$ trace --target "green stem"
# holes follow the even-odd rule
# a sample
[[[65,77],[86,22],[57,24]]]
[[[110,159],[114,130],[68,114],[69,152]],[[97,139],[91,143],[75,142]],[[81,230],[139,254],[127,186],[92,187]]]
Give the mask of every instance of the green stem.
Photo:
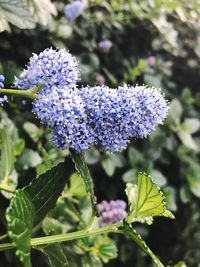
[[[122,225],[123,227],[123,222],[117,222],[117,223],[107,226],[104,227],[91,230],[86,229],[70,233],[41,237],[31,239],[31,247],[35,247],[43,245],[47,245],[51,244],[58,243],[75,240],[78,239],[95,236],[107,233],[116,233],[125,235],[134,240],[145,253],[150,256],[157,267],[164,267],[164,266],[157,257],[150,249],[134,229],[130,226],[124,229],[119,229]],[[14,245],[10,243],[3,243],[5,244],[0,244],[0,251],[2,251],[14,248]]]
[[[123,224],[122,222],[118,222],[118,223],[100,228],[91,230],[82,230],[70,233],[65,234],[55,235],[43,237],[35,238],[31,239],[31,245],[32,247],[37,246],[48,244],[50,244],[64,242],[79,239],[87,237],[96,236],[102,234],[114,232],[117,233],[118,231],[118,227],[122,226]],[[6,250],[14,248],[14,245],[10,243],[6,243],[4,244],[0,244],[0,251]]]
[[[2,190],[9,193],[13,193],[14,195],[15,191],[15,190],[10,189],[2,185],[0,185],[0,190]]]
[[[37,99],[38,97],[37,93],[40,91],[43,86],[44,85],[38,85],[40,86],[36,86],[27,90],[14,89],[10,89],[4,88],[0,89],[0,95],[1,93],[3,94],[17,96],[26,97],[34,99]]]
[[[3,234],[5,235],[0,236],[0,241],[8,237],[8,235],[7,234]]]

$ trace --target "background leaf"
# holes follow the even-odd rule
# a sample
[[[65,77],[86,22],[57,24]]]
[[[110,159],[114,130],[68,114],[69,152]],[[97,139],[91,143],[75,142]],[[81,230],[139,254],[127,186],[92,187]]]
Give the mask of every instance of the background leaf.
[[[6,217],[8,225],[8,232],[10,239],[11,237],[12,242],[16,248],[16,253],[20,260],[24,265],[26,267],[31,267],[30,254],[30,245],[31,235],[32,229],[36,214],[35,209],[29,194],[22,189],[17,190],[15,195],[12,199],[9,207],[6,213]]]
[[[14,163],[15,159],[13,150],[13,144],[9,135],[5,129],[2,129],[0,133],[1,154],[0,169],[0,181],[4,182],[4,179],[7,179],[12,172],[14,168]]]
[[[33,18],[27,6],[26,7],[22,0],[11,0],[3,1],[5,0],[0,0],[0,11],[2,15],[7,21],[18,27],[22,29],[27,29],[25,28],[31,29],[35,27],[35,23]],[[4,30],[8,27],[3,26],[6,24],[2,21],[0,21],[2,30]]]
[[[53,245],[49,245],[43,248],[39,248],[40,251],[44,253],[47,257],[49,262],[49,266],[52,267],[65,267],[69,266],[68,263],[67,259],[61,248],[60,244],[51,244]]]

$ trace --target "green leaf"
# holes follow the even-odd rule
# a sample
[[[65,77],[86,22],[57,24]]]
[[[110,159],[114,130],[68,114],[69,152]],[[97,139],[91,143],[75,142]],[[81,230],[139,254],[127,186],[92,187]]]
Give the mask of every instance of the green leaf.
[[[165,198],[159,187],[155,184],[151,178],[151,177],[144,173],[139,173],[138,176],[138,185],[128,184],[127,187],[126,192],[129,202],[129,212],[128,221],[130,222],[136,220],[145,220],[150,218],[148,217],[161,216],[166,216],[171,218],[175,218],[174,217],[170,211],[166,212],[165,202]]]
[[[14,168],[14,164],[15,158],[14,156],[13,145],[10,137],[5,129],[3,129],[0,134],[1,152],[0,171],[0,180],[3,182],[4,179],[7,179],[12,172]]]
[[[83,256],[82,261],[82,267],[103,267],[103,265],[100,259],[96,256],[94,256],[88,253],[87,253]]]
[[[42,163],[43,159],[41,157],[38,152],[31,149],[25,148],[24,150],[18,159],[17,164],[17,166],[21,169],[26,170],[30,168],[33,168]]]
[[[27,6],[25,6],[22,0],[11,0],[3,1],[5,0],[0,0],[0,8],[1,16],[3,16],[5,20],[22,29],[31,29],[35,27],[35,23],[31,14],[29,11]],[[6,28],[5,25],[5,21],[4,23],[1,19],[1,24],[0,28],[3,30],[6,30],[4,29],[8,28],[8,24]]]
[[[44,253],[47,257],[49,262],[49,266],[52,267],[69,267],[67,259],[60,245],[61,244],[52,244],[43,248],[39,248],[40,251]]]
[[[177,99],[173,99],[171,103],[170,104],[170,108],[168,113],[168,117],[167,120],[169,125],[172,130],[176,131],[178,130],[180,126],[180,122],[183,111],[183,108],[179,100]]]
[[[35,223],[41,221],[50,210],[54,207],[56,202],[58,198],[61,194],[73,170],[73,166],[71,161],[68,157],[65,162],[59,164],[55,167],[43,174],[34,179],[24,190],[29,194],[35,207],[37,216],[36,221]]]
[[[163,189],[164,195],[165,193],[166,201],[166,207],[170,210],[175,212],[176,210],[177,212],[176,196],[176,191],[173,187],[169,186],[165,186]]]
[[[188,133],[191,134],[197,133],[195,132],[199,131],[200,127],[200,123],[199,119],[195,118],[186,118],[183,123],[182,125],[182,129]]]
[[[30,258],[30,242],[32,227],[42,220],[45,216],[54,206],[72,172],[72,167],[73,165],[69,157],[65,162],[60,164],[43,174],[34,179],[29,185],[22,189],[18,189],[10,204],[6,212],[6,217],[8,224],[8,233],[13,243],[16,247],[17,254],[25,267],[31,267]]]
[[[73,196],[80,197],[86,196],[87,194],[85,190],[84,184],[82,178],[77,174],[79,173],[73,173],[70,178],[70,189],[69,191]]]
[[[108,263],[111,259],[117,258],[117,248],[115,242],[111,239],[106,236],[98,236],[95,242],[95,252],[96,250],[98,251],[97,254],[104,263]]]
[[[33,1],[27,0],[22,0],[26,2],[26,4],[34,17],[36,20],[36,21],[45,26],[46,25],[50,22],[51,16],[52,15],[57,15],[57,11],[54,4],[49,0],[44,0],[46,1],[40,0],[31,0]]]
[[[157,169],[153,169],[151,172],[151,176],[154,177],[154,180],[156,183],[157,184],[161,187],[167,184],[167,180],[165,176],[159,171]]]
[[[92,205],[93,210],[93,214],[97,213],[96,212],[96,198],[94,192],[94,184],[88,168],[83,157],[84,156],[80,154],[75,152],[76,151],[71,151],[71,155],[73,162],[74,160],[75,166],[75,167],[78,173],[83,180],[85,185],[86,192],[87,192],[90,198]]]
[[[150,256],[152,260],[157,267],[164,267],[164,266],[160,261],[156,255],[150,249],[142,238],[131,225],[125,223],[124,226],[123,233],[128,237],[135,241],[138,245],[146,254]]]
[[[1,130],[0,135],[0,146],[1,150],[0,169],[0,185],[5,188],[9,190],[15,190],[17,186],[18,182],[18,175],[14,168],[15,157],[14,152],[14,146],[9,134],[6,129]],[[7,198],[11,198],[13,194],[7,192],[1,191],[2,194]]]
[[[32,229],[36,214],[34,206],[30,197],[26,191],[22,189],[18,189],[11,201],[9,207],[6,212],[6,217],[8,225],[8,234],[12,241],[12,242],[16,248],[16,253],[20,260],[24,265],[26,267],[31,267],[30,254],[30,245],[31,235]]]
[[[41,136],[42,132],[41,133],[41,129],[40,129],[34,124],[30,122],[25,122],[23,125],[24,130],[25,130],[34,142],[37,142]]]
[[[199,149],[198,145],[192,137],[191,134],[181,129],[182,130],[178,131],[178,135],[183,144],[187,147],[195,151],[197,151]]]

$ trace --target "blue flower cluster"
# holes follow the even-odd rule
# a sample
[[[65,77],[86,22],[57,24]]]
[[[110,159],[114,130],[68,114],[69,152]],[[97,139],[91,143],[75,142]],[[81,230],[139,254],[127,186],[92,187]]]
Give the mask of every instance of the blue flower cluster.
[[[122,220],[127,216],[126,207],[127,206],[125,201],[121,200],[113,200],[109,202],[105,201],[100,202],[102,203],[97,204],[97,207],[99,215],[99,224],[101,227],[115,223]]]
[[[70,148],[80,152],[87,150],[94,146],[100,150],[105,152],[112,153],[125,149],[131,138],[142,138],[148,136],[155,127],[161,123],[165,119],[168,109],[168,105],[160,91],[154,88],[147,88],[143,86],[124,86],[117,89],[113,89],[103,86],[75,88],[79,74],[76,60],[70,54],[64,50],[59,50],[47,49],[38,55],[34,55],[31,59],[26,70],[23,71],[19,79],[15,78],[15,85],[26,89],[41,84],[45,84],[38,94],[39,98],[33,102],[33,111],[44,125],[46,125],[52,129],[54,144],[61,149]]]
[[[78,0],[71,3],[72,4],[67,4],[64,9],[64,13],[69,23],[70,22],[71,22],[80,15],[82,11],[84,6],[83,7],[83,2]]]
[[[90,87],[83,88],[79,90],[79,94],[80,94],[85,103],[85,110],[88,115],[88,122],[91,128],[93,128],[95,132],[95,146],[100,150],[111,153],[125,149],[129,141],[126,135],[124,135],[124,123],[127,123],[123,119],[123,107],[117,90],[102,86],[103,87],[96,87],[88,88]]]
[[[87,120],[87,116],[85,112],[85,105],[83,101],[80,97],[75,90],[70,90],[67,86],[59,87],[53,86],[47,96],[45,93],[40,96],[39,99],[33,102],[33,111],[38,117],[42,123],[46,125],[52,129],[53,137],[54,144],[61,149],[65,149],[67,145],[72,149],[79,151],[84,151],[88,149],[93,145],[94,141],[94,133],[93,129],[89,127]]]
[[[71,54],[63,49],[59,50],[55,50],[50,48],[51,49],[46,49],[38,55],[36,54],[33,55],[28,64],[26,69],[21,73],[20,78],[15,78],[14,84],[15,86],[26,90],[32,87],[42,84],[44,85],[44,89],[40,91],[41,94],[44,90],[46,94],[49,88],[48,92],[52,90],[52,86],[60,87],[66,86],[70,89],[76,86],[76,84],[79,78],[78,62]]]
[[[0,89],[3,88],[4,88],[4,83],[5,79],[4,75],[0,74]],[[2,96],[4,97],[0,97],[0,105],[2,105],[6,102],[8,101],[7,96]]]

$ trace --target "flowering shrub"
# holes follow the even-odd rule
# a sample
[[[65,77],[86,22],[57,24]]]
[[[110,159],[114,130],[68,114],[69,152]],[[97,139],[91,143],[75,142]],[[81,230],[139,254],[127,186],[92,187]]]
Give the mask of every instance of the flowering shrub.
[[[1,184],[0,190],[14,194],[6,213],[7,226],[10,243],[0,245],[1,250],[15,248],[20,260],[25,267],[32,266],[30,254],[31,245],[48,255],[51,266],[52,256],[46,249],[41,249],[39,245],[52,244],[59,242],[93,236],[109,232],[120,232],[134,240],[151,258],[158,267],[164,266],[148,247],[137,232],[130,225],[136,221],[152,223],[153,217],[162,216],[174,218],[171,212],[165,208],[164,197],[159,188],[150,177],[143,173],[139,173],[137,185],[127,185],[128,211],[126,212],[126,204],[123,200],[109,201],[104,201],[96,206],[96,198],[94,194],[94,185],[88,169],[82,157],[81,153],[95,146],[100,150],[107,152],[116,152],[126,148],[131,137],[144,137],[150,134],[154,127],[163,121],[167,114],[168,106],[162,94],[157,89],[140,86],[132,87],[120,87],[116,89],[111,89],[107,87],[83,87],[78,89],[76,84],[79,72],[76,61],[67,51],[47,49],[45,51],[32,57],[26,69],[22,73],[19,78],[15,78],[14,85],[23,89],[9,89],[1,88],[0,93],[11,95],[19,95],[33,99],[33,111],[44,125],[48,126],[52,131],[54,144],[59,148],[63,149],[70,148],[70,155],[81,178],[80,183],[85,183],[83,189],[90,200],[92,210],[88,222],[84,222],[82,230],[66,234],[31,239],[32,228],[44,218],[47,213],[54,205],[64,188],[66,181],[66,176],[70,176],[71,170],[69,157],[62,163],[37,177],[28,185],[21,189],[13,190]],[[2,146],[1,159],[3,172],[5,167],[4,181],[11,170],[6,168],[11,164],[12,146],[10,139],[5,140],[6,136],[6,130],[2,130],[2,141],[6,144]],[[99,212],[98,228],[93,227],[97,208]],[[62,265],[67,265],[67,260],[62,253]],[[58,244],[59,254],[63,252]],[[73,193],[73,180],[70,185]],[[2,83],[5,77],[0,76]]]
[[[38,54],[46,47],[55,47],[68,49],[77,57],[81,74],[78,81],[77,88],[93,87],[106,85],[111,88],[124,87],[125,84],[147,84],[149,88],[153,86],[160,88],[170,102],[168,115],[163,125],[159,126],[146,138],[131,138],[128,146],[119,153],[103,153],[107,148],[99,150],[95,144],[83,154],[95,181],[95,193],[99,202],[104,199],[108,200],[124,199],[124,188],[126,183],[136,183],[137,172],[142,170],[151,175],[166,195],[166,206],[177,216],[175,221],[157,219],[151,228],[143,222],[152,223],[152,218],[137,221],[134,225],[163,262],[170,265],[183,258],[189,267],[196,267],[200,261],[199,244],[200,238],[199,213],[199,143],[199,95],[198,91],[199,77],[199,42],[198,38],[199,22],[198,1],[189,2],[184,0],[148,1],[84,0],[81,14],[69,22],[64,13],[65,6],[77,1],[35,1],[8,0],[0,2],[0,31],[5,31],[0,34],[0,73],[5,75],[4,87],[13,89],[13,76],[20,77],[20,73],[33,51]],[[2,106],[0,110],[0,163],[0,186],[12,191],[25,186],[36,176],[40,176],[63,160],[69,153],[68,149],[56,149],[51,140],[54,133],[47,127],[29,111],[33,108],[33,101],[26,98],[31,93],[27,90],[27,95],[21,99],[2,93]],[[61,247],[68,259],[69,266],[119,266],[145,267],[150,265],[149,260],[140,248],[134,245],[130,239],[112,234],[112,239],[105,235],[62,243]],[[33,231],[32,238],[44,235],[64,234],[86,228],[91,212],[91,204],[79,181],[77,174],[72,174],[55,208]],[[32,250],[32,266],[46,266],[46,254],[50,255],[53,250],[57,256],[59,250],[56,246],[45,249],[45,245],[39,247],[43,253]],[[12,194],[1,189],[0,199],[1,205],[0,240],[8,230],[4,214]],[[20,264],[12,249],[1,253],[1,266],[15,266]],[[112,48],[107,51],[99,48],[99,40],[111,40]],[[67,138],[60,121],[58,122],[62,130],[60,139]],[[42,90],[38,90],[33,96],[34,100]],[[9,237],[5,237],[5,243],[10,243]],[[69,140],[64,139],[64,145],[69,144]],[[16,27],[27,28],[26,32]],[[8,98],[8,103],[4,101],[5,94]],[[70,170],[70,166],[66,169],[66,175]],[[187,265],[181,262],[178,267]],[[6,164],[8,156],[10,164]],[[60,138],[55,137],[55,143]],[[97,226],[97,218],[94,224]],[[59,266],[57,261],[54,265]],[[61,253],[59,258],[63,259]],[[62,262],[62,266],[67,264]]]

